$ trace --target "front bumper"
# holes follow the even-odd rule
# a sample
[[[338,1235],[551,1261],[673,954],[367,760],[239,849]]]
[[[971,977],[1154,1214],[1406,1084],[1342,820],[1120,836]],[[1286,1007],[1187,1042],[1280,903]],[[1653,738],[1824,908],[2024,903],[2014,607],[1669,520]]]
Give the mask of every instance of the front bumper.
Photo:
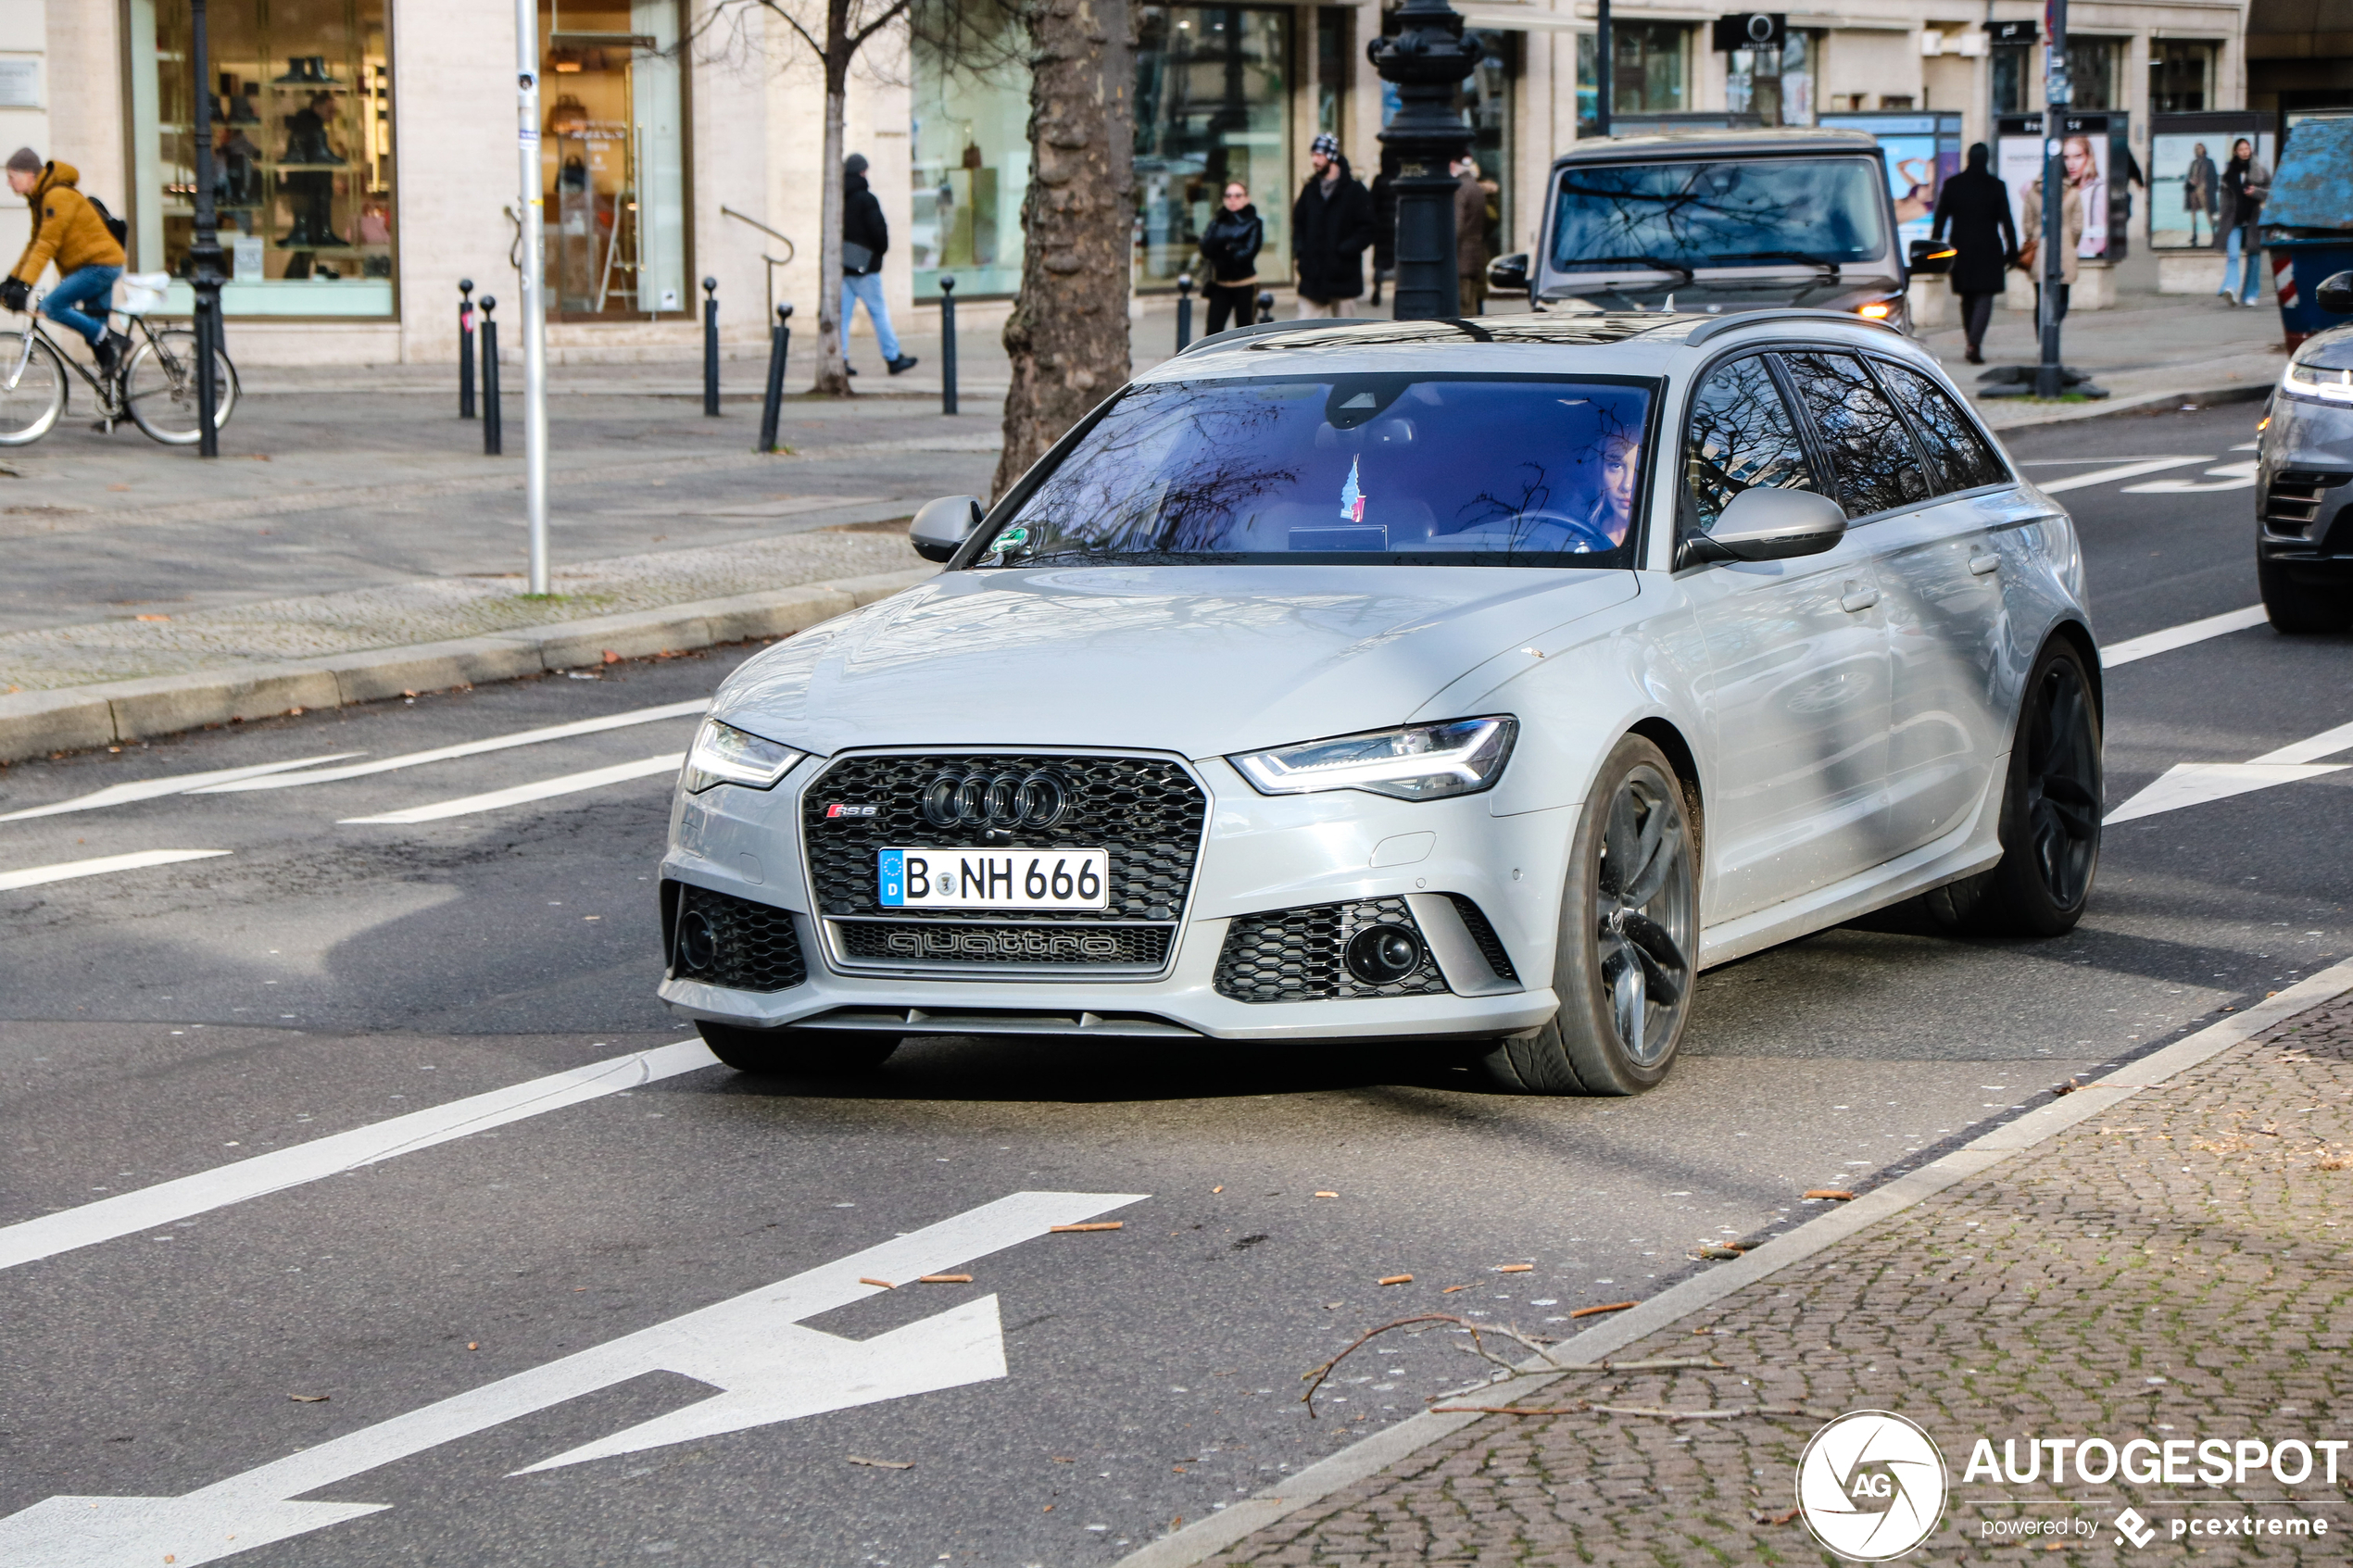
[[[1262,797],[1221,759],[1190,766],[1209,802],[1200,862],[1165,969],[1151,975],[1041,977],[1035,970],[995,976],[976,963],[964,972],[846,972],[813,897],[800,842],[801,797],[827,761],[809,759],[767,792],[725,785],[675,801],[662,879],[789,912],[805,964],[805,978],[774,990],[741,990],[668,973],[659,994],[686,1017],[755,1027],[792,1025],[917,1034],[1063,1034],[1137,1038],[1323,1039],[1432,1036],[1487,1037],[1539,1026],[1557,1010],[1549,985],[1565,863],[1577,808],[1494,816],[1487,794],[1433,802],[1402,802],[1351,790],[1287,797]],[[1231,923],[1246,916],[1367,899],[1402,899],[1425,937],[1446,988],[1409,995],[1247,1002],[1219,990],[1219,964]],[[1452,895],[1468,899],[1485,918],[1512,973],[1500,975]]]

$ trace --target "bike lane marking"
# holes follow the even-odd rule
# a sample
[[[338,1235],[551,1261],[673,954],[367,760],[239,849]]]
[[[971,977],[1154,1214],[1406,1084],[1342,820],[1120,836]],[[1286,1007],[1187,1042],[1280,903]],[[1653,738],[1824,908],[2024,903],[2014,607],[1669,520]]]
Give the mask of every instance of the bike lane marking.
[[[364,776],[431,763],[700,714],[710,706],[707,697],[691,700],[547,726],[340,767],[208,784],[189,793],[214,794],[291,788]]]
[[[2319,759],[2353,748],[2353,722],[2338,726],[2240,763],[2190,763],[2175,765],[2105,818],[2102,825],[2114,824],[2343,771],[2349,763],[2322,763]]]
[[[23,869],[11,872],[0,872],[0,891],[8,891],[74,879],[228,855],[233,851],[211,849],[153,849]]]
[[[2184,623],[2105,646],[2101,651],[2101,667],[2109,669],[2223,635],[2268,624],[2268,613],[2260,604]]]
[[[634,761],[379,814],[340,820],[345,824],[412,824],[492,810],[650,776],[676,772],[685,761],[685,752],[648,758]]]
[[[83,810],[88,810],[195,791],[254,777],[339,759],[359,754],[344,752],[262,764],[140,781],[107,786],[92,793],[52,804],[0,814],[0,823]]]

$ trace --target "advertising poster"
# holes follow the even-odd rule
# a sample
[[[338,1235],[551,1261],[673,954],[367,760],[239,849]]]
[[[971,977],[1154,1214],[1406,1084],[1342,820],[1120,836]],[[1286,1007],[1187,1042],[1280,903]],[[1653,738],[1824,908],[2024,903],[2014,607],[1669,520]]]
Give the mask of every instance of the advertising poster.
[[[1881,113],[1820,116],[1820,124],[1869,130],[1881,149],[1898,225],[1899,251],[1907,251],[1911,242],[1931,237],[1936,199],[1944,179],[1960,169],[1959,117],[1956,115],[1890,116]]]
[[[2084,227],[2076,251],[2079,258],[2096,259],[2108,257],[2109,245],[2108,163],[2110,145],[2106,136],[2077,132],[2066,136],[2062,152],[2069,180],[2081,188]],[[2032,200],[2032,190],[2042,177],[2043,142],[2038,135],[2005,135],[1999,138],[1996,155],[1996,172],[2006,182],[2021,243],[2028,232],[2027,208]]]
[[[2216,131],[2173,132],[2160,129],[2151,136],[2150,180],[2150,244],[2157,248],[2217,248],[2222,243],[2219,232],[2221,173],[2238,139],[2254,143],[2257,158],[2269,168],[2277,169],[2276,137],[2271,132]]]

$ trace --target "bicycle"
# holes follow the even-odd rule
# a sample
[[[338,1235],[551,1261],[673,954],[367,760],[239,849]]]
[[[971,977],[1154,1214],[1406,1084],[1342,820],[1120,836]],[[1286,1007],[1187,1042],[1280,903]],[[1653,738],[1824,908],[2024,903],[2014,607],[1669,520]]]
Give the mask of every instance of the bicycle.
[[[200,434],[197,407],[196,336],[192,327],[176,326],[157,330],[140,311],[112,311],[107,320],[121,314],[137,332],[138,340],[113,375],[97,374],[59,351],[35,302],[28,305],[28,327],[0,335],[0,446],[26,445],[49,433],[66,408],[70,389],[69,366],[99,398],[101,430],[109,434],[126,417],[159,444],[195,445]],[[216,430],[226,426],[241,388],[237,373],[226,354],[216,349]]]

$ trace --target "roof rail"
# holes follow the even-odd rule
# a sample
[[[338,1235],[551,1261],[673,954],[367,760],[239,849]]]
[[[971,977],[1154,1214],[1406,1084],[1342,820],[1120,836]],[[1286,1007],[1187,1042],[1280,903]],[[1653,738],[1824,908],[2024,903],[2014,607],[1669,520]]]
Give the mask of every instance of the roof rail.
[[[1249,339],[1270,336],[1292,332],[1331,328],[1358,319],[1313,318],[1305,320],[1261,322],[1229,328],[1224,332],[1193,339],[1181,353],[1189,354],[1213,344],[1222,347],[1232,346]],[[1378,318],[1364,318],[1366,322],[1382,320]]]
[[[1774,321],[1815,320],[1838,321],[1847,325],[1873,327],[1902,337],[1906,334],[1887,321],[1862,317],[1849,312],[1802,307],[1781,307],[1745,309],[1713,318],[1693,328],[1685,337],[1686,345],[1696,347],[1732,327],[1756,324],[1761,319]]]

